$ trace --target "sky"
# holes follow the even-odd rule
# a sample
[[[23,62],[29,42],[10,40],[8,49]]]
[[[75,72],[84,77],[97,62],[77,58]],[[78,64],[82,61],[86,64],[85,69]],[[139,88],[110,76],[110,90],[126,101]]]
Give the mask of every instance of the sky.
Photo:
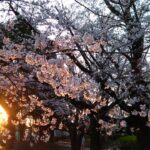
[[[62,1],[66,6],[70,6],[74,1],[75,0],[62,0]]]

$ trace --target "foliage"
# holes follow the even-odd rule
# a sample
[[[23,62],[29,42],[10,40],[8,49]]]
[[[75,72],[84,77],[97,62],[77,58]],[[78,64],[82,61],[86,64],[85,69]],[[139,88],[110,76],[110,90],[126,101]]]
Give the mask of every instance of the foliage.
[[[73,5],[71,9],[58,2],[52,6],[46,1],[33,1],[30,3],[27,1],[4,1],[2,2],[8,5],[10,10],[16,15],[17,19],[15,22],[11,22],[7,27],[3,38],[3,46],[0,52],[1,71],[0,72],[0,85],[1,95],[6,99],[6,103],[11,107],[14,112],[13,121],[16,125],[25,123],[25,119],[31,117],[34,121],[32,135],[38,142],[40,130],[43,130],[42,141],[49,141],[49,131],[57,128],[67,130],[71,133],[71,137],[83,136],[86,131],[93,135],[110,136],[116,132],[134,133],[140,135],[149,129],[149,101],[150,97],[149,82],[149,65],[147,60],[149,52],[149,22],[146,21],[149,16],[149,1],[143,2],[136,0],[118,1],[120,0],[104,0],[102,4],[100,1],[78,1]],[[36,28],[41,27],[41,22],[47,30],[39,32]],[[78,5],[82,9],[75,9]],[[76,134],[78,136],[72,136],[72,132]],[[103,12],[106,7],[107,12]],[[53,40],[48,39],[52,36]],[[31,21],[28,20],[31,16]],[[26,130],[25,135],[28,134]]]

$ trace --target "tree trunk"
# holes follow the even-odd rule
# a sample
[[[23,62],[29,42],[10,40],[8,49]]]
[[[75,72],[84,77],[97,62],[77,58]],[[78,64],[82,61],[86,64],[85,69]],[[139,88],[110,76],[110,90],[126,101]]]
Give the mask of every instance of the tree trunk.
[[[90,138],[91,138],[90,145],[90,150],[100,150],[101,145],[100,147],[100,141],[99,132],[98,132],[95,130],[92,131],[91,129]]]
[[[50,137],[51,135],[50,142],[53,143],[54,143],[55,140],[53,139],[55,139],[54,134],[54,130],[50,131]]]
[[[102,142],[100,138],[100,133],[98,129],[98,123],[95,117],[93,117],[95,116],[91,114],[90,119],[90,150],[98,150],[102,149]]]
[[[84,134],[83,130],[77,130],[76,125],[74,124],[72,124],[69,129],[71,142],[71,150],[81,150],[82,140]]]
[[[143,128],[137,136],[138,146],[139,150],[150,150],[150,129],[148,127],[144,127],[146,128]]]

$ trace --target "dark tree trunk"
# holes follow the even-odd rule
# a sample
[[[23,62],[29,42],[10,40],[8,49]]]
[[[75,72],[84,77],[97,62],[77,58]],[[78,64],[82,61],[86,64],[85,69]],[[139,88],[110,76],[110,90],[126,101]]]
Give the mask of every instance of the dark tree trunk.
[[[55,142],[54,138],[55,140],[54,134],[54,130],[50,131],[50,137],[51,135],[50,142],[53,143]]]
[[[15,145],[16,140],[15,133],[15,127],[16,126],[12,125],[10,118],[8,121],[8,128],[10,131],[11,139],[8,141],[7,146],[8,149],[13,149]]]
[[[90,119],[90,150],[98,150],[102,149],[102,143],[103,145],[102,140],[100,137],[100,133],[98,129],[99,124],[98,124],[97,120],[93,114],[91,114]]]
[[[137,134],[137,136],[138,146],[139,150],[150,150],[150,129],[148,127],[144,127],[140,132],[140,133]]]
[[[72,124],[69,129],[71,142],[71,150],[81,150],[82,140],[84,134],[84,130],[82,129],[78,129],[77,131],[76,124]]]
[[[94,128],[92,131],[91,129],[90,137],[91,141],[90,142],[90,150],[100,150],[101,146],[100,145],[100,141],[99,132],[97,132]]]

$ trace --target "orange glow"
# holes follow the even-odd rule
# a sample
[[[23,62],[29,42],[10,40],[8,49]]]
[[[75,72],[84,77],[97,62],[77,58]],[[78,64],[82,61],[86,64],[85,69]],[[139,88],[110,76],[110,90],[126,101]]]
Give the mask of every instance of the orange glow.
[[[8,115],[4,108],[0,105],[0,126],[6,125],[8,122]]]

